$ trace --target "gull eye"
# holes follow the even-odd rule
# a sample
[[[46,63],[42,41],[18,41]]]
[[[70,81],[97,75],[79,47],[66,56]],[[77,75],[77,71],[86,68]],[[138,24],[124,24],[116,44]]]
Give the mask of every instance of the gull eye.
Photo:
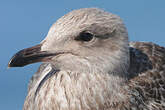
[[[75,40],[80,41],[88,42],[92,40],[94,36],[92,33],[88,32],[82,32],[79,34],[80,35],[76,37]]]

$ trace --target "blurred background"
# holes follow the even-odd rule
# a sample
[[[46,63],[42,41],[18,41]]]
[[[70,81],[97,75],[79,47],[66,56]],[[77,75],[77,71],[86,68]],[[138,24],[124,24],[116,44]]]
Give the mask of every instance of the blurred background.
[[[129,33],[130,41],[147,41],[156,43],[162,46],[165,46],[165,0],[158,0],[160,1],[152,0],[92,0],[46,0],[0,0],[0,51],[0,110],[21,110],[23,106],[24,101],[27,91],[28,82],[33,74],[37,69],[40,63],[28,65],[28,66],[20,68],[12,68],[8,69],[7,64],[11,57],[15,53],[21,49],[29,47],[39,43],[40,41],[44,39],[48,31],[50,26],[59,18],[65,14],[75,9],[90,7],[97,7],[116,14],[120,16],[124,21]]]

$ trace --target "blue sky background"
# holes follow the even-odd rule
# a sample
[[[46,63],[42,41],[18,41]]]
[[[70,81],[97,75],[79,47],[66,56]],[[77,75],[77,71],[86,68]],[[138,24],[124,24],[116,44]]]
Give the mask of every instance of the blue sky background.
[[[25,67],[21,68],[13,68],[7,69],[7,63],[14,53],[21,49],[29,47],[34,45],[38,43],[43,40],[46,35],[48,31],[50,26],[60,17],[74,9],[89,7],[98,7],[110,12],[114,13],[120,16],[124,21],[128,29],[129,35],[131,41],[150,41],[158,44],[165,47],[165,0],[119,0],[58,0],[0,0],[0,61],[0,110],[21,110],[24,102],[25,97],[27,93],[27,88],[28,82],[34,72],[36,72],[38,67],[40,63],[29,65]]]

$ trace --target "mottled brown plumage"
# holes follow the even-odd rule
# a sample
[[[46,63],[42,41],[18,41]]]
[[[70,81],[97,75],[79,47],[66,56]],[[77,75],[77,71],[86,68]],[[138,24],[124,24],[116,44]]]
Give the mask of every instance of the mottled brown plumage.
[[[130,42],[129,44],[127,31],[121,19],[117,16],[96,8],[87,8],[85,9],[75,10],[65,15],[61,18],[51,27],[47,37],[43,40],[41,44],[34,47],[23,50],[14,55],[9,63],[9,67],[22,66],[39,61],[48,62],[42,64],[38,70],[33,76],[29,83],[28,94],[25,100],[23,110],[165,110],[165,48],[152,43],[142,42]]]
[[[130,73],[132,74],[135,73],[135,75],[134,76],[130,78],[129,83],[129,88],[130,86],[132,93],[133,91],[133,95],[131,94],[137,101],[133,101],[133,105],[135,103],[139,106],[136,108],[140,109],[159,110],[164,110],[165,108],[165,48],[152,43],[140,42],[133,42],[135,43],[131,43],[131,46],[137,49],[140,52],[136,52],[132,53],[131,57],[132,61],[130,69]]]

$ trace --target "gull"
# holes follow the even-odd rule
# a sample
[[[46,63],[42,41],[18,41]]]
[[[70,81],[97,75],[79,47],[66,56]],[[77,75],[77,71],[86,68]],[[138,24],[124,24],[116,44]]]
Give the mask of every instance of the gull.
[[[53,24],[44,40],[39,44],[30,48],[24,49],[14,55],[9,62],[8,67],[22,67],[26,65],[38,62],[43,62],[37,72],[34,74],[29,83],[27,96],[24,103],[23,110],[161,110],[165,109],[165,48],[150,42],[129,42],[127,29],[119,16],[113,14],[97,8],[84,8],[82,9],[74,10],[60,18]]]

